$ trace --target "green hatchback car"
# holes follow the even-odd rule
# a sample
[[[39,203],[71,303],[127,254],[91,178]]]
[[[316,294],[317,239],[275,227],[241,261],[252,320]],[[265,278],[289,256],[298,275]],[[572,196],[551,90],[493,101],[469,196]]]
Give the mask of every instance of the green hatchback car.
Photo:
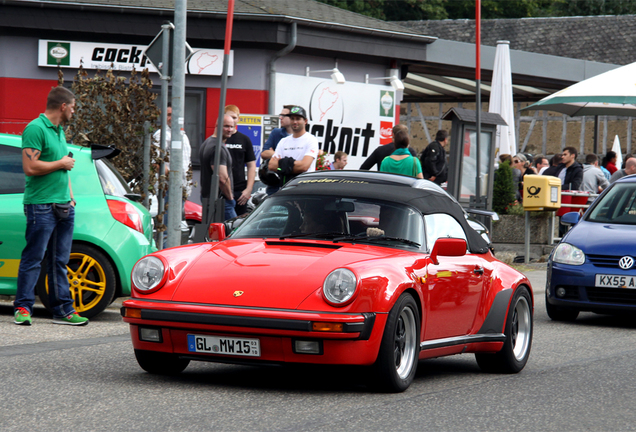
[[[138,259],[156,250],[153,238],[152,218],[147,210],[137,202],[138,196],[132,194],[125,181],[117,171],[106,159],[117,154],[118,150],[109,147],[95,146],[91,148],[68,145],[75,161],[75,168],[70,172],[74,196],[77,203],[71,255],[67,267],[71,293],[74,299],[76,311],[82,316],[90,318],[102,312],[115,298],[129,295],[131,288],[130,276],[132,268]],[[0,134],[0,295],[15,295],[17,288],[17,277],[21,253],[25,245],[26,218],[24,213],[23,200],[25,177],[22,167],[21,135]],[[46,262],[44,262],[40,278],[37,285],[37,294],[44,305],[48,308]]]

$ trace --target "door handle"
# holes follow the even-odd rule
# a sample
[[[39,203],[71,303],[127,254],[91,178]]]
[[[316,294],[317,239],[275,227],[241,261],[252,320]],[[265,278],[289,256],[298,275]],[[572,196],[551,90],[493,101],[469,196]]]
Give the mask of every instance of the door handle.
[[[477,268],[473,268],[475,269],[473,270],[475,274],[483,274],[484,272],[484,271],[483,267],[475,267]]]

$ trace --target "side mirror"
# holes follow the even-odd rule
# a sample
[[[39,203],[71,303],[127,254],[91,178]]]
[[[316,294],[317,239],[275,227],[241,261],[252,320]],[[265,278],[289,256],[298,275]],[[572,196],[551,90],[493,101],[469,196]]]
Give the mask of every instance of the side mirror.
[[[209,225],[208,233],[208,237],[211,242],[224,240],[226,238],[226,234],[225,227],[224,223],[213,223]]]
[[[580,219],[580,216],[579,212],[569,212],[564,214],[561,218],[560,223],[566,225],[576,225]]]
[[[430,256],[431,260],[435,265],[439,264],[438,256],[465,256],[467,248],[467,244],[464,239],[450,238],[439,238],[435,243],[432,251]]]

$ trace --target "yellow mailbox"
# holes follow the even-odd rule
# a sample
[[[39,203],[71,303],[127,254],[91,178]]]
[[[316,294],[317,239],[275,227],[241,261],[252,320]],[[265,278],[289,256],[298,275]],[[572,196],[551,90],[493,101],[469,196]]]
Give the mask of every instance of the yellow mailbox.
[[[523,204],[524,210],[529,211],[555,210],[561,208],[561,181],[558,177],[538,175],[527,175],[523,177]]]

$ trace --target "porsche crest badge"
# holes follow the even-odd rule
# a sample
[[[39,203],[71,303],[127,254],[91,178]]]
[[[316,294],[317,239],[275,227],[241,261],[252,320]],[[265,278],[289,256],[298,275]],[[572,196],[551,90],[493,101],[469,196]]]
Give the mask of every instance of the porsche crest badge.
[[[236,290],[238,291],[234,291],[233,296],[235,297],[239,297],[245,293],[242,291],[240,291]]]

